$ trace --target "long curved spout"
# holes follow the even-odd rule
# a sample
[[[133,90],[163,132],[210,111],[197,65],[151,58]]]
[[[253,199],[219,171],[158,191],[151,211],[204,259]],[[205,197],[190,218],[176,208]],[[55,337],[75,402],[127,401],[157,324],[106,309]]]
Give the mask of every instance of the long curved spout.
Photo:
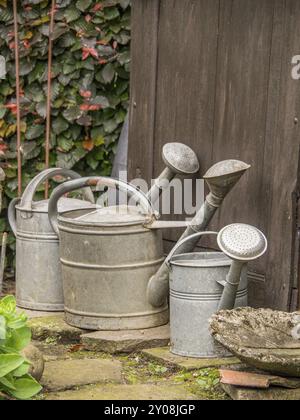
[[[208,170],[204,177],[210,191],[203,205],[179,240],[180,241],[197,232],[204,231],[208,226],[217,210],[222,204],[226,196],[233,188],[244,174],[251,166],[243,162],[235,160],[227,160],[218,163]],[[155,307],[161,307],[166,301],[169,291],[169,268],[165,261],[156,274],[150,280],[148,286],[148,300],[151,305]],[[176,255],[193,251],[198,242],[197,237],[195,239],[185,243],[176,251]]]

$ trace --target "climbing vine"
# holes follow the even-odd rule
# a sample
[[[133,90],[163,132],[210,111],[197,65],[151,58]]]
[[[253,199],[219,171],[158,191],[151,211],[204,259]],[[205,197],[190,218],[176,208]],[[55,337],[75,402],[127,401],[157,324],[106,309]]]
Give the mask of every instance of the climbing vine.
[[[73,168],[84,174],[109,174],[120,131],[128,109],[129,92],[130,40],[130,0],[56,0],[55,25],[51,37],[53,45],[51,112],[51,147],[50,162],[51,166]],[[23,189],[33,177],[45,167],[45,124],[46,120],[48,56],[50,15],[51,0],[19,0],[18,7],[21,91],[22,171]],[[12,2],[8,0],[0,0],[0,54],[5,57],[7,69],[6,79],[0,81],[0,164],[6,174],[4,209],[10,199],[17,195],[17,183],[16,118],[15,47]],[[5,214],[0,221],[0,231],[7,229]]]

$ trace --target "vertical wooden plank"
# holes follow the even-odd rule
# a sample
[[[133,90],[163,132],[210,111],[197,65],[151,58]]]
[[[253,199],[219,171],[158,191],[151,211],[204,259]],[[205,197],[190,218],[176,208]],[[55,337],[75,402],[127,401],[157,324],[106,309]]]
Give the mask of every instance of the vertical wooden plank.
[[[155,129],[154,174],[159,174],[163,167],[161,156],[161,151],[164,144],[171,141],[183,142],[193,148],[199,156],[202,175],[210,164],[212,155],[213,121],[214,107],[218,30],[219,8],[219,0],[165,0],[161,2],[158,43],[159,47],[157,77],[156,118]],[[179,236],[177,229],[166,233],[165,238],[171,240],[177,240]]]
[[[262,193],[264,182],[263,176],[264,166],[263,160],[265,144],[266,118],[268,106],[269,75],[273,25],[274,2],[267,0],[221,0],[219,49],[216,86],[216,108],[214,126],[213,158],[214,162],[226,159],[240,159],[252,165],[251,169],[228,196],[212,224],[212,229],[218,229],[223,226],[235,222],[251,223],[266,232],[266,220],[263,216],[261,210],[265,206],[269,206]],[[250,265],[249,277],[252,282],[250,289],[250,303],[254,306],[262,306],[264,299],[264,275],[266,263],[265,257]]]
[[[145,179],[149,182],[152,176],[153,166],[153,153],[155,108],[158,40],[159,0],[132,0],[132,30],[131,53],[131,94],[130,113],[129,136],[128,169],[129,180],[137,177]]]
[[[270,244],[266,275],[267,279],[265,305],[285,310],[290,308],[292,293],[297,274],[294,268],[296,232],[296,202],[299,185],[298,181],[299,161],[299,141],[300,129],[298,121],[300,121],[300,82],[292,79],[291,74],[292,67],[291,62],[293,56],[299,53],[300,29],[299,25],[300,13],[300,2],[296,0],[288,0],[284,2],[276,2],[276,13],[274,17],[274,32],[273,65],[271,69],[272,80],[276,88],[275,92],[270,89],[267,139],[264,163],[265,167],[266,190],[266,199],[271,202],[268,211],[268,233]],[[280,63],[276,57],[280,56]],[[273,104],[275,100],[276,109]]]

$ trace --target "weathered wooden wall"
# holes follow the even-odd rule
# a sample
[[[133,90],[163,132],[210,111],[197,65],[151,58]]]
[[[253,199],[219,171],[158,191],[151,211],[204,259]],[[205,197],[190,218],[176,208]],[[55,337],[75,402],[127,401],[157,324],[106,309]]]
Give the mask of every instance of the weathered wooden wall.
[[[214,220],[213,229],[235,221],[254,224],[265,232],[270,242],[268,255],[250,267],[251,289],[251,303],[258,307],[263,305],[280,309],[295,309],[298,285],[298,260],[297,207],[299,158],[300,82],[291,78],[292,57],[300,53],[300,0],[133,0],[132,29],[132,64],[129,160],[129,176],[150,179],[159,173],[163,166],[160,156],[163,144],[169,141],[182,141],[196,150],[200,158],[202,175],[214,162],[230,158],[237,158],[252,164],[252,168],[226,200],[222,209]],[[179,233],[166,233],[166,240],[174,241]]]

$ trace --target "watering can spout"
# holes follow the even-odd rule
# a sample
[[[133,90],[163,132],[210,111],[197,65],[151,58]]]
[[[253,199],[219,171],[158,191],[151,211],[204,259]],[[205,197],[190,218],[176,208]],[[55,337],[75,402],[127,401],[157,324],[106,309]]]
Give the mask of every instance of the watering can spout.
[[[234,187],[243,175],[251,166],[241,161],[235,160],[226,160],[216,164],[209,169],[204,178],[209,187],[210,192],[206,198],[205,202],[179,240],[180,242],[197,232],[205,231],[218,208],[222,205],[223,201],[227,195]],[[169,268],[167,263],[168,257],[154,276],[149,281],[147,294],[149,303],[155,307],[161,307],[165,302],[167,298],[169,289]],[[188,253],[193,251],[198,241],[197,237],[185,243],[177,250],[175,255],[179,253]]]
[[[250,165],[238,160],[226,160],[216,164],[210,168],[204,176],[204,178],[210,189],[210,193],[207,199],[211,205],[219,207],[222,202],[229,192],[230,192],[247,170],[251,168],[251,165]]]

